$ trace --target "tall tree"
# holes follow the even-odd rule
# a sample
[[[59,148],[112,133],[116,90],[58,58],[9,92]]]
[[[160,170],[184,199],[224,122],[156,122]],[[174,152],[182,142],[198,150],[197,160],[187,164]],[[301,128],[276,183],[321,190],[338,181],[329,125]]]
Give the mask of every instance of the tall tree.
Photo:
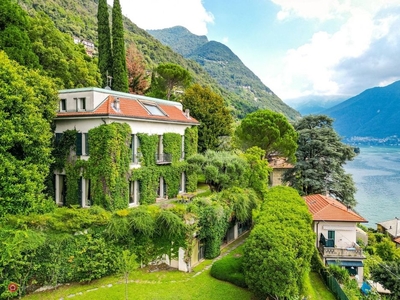
[[[162,63],[157,67],[155,71],[156,75],[152,77],[151,90],[151,96],[163,98],[170,100],[171,96],[174,91],[179,89],[184,90],[190,83],[192,79],[191,74],[187,70],[176,64],[172,63]]]
[[[288,157],[290,161],[295,161],[295,154],[297,147],[297,134],[295,130],[284,115],[268,110],[258,110],[258,111],[248,114],[241,122],[235,132],[243,149],[247,149],[254,146],[258,146],[266,152],[266,156],[273,154],[277,154],[281,156]]]
[[[142,95],[145,93],[149,86],[149,82],[148,82],[146,73],[144,57],[138,50],[133,42],[127,49],[126,58],[126,62],[128,75],[129,91],[130,93]]]
[[[113,4],[112,15],[112,53],[113,57],[112,62],[113,65],[112,70],[112,74],[113,78],[112,85],[113,90],[124,92],[129,92],[128,83],[128,78],[126,64],[126,55],[124,37],[124,29],[123,24],[122,13],[120,4],[120,0],[114,0]]]
[[[198,133],[198,151],[201,153],[208,149],[217,150],[222,141],[221,137],[232,135],[231,134],[233,119],[227,106],[225,106],[224,99],[207,87],[203,87],[198,84],[195,84],[187,88],[182,98],[182,103],[185,108],[189,109],[192,116],[200,122]]]
[[[108,8],[106,0],[99,0],[97,17],[98,21],[98,63],[99,69],[101,74],[102,86],[108,85],[108,80],[107,76],[112,76],[112,57],[111,42],[111,38]]]
[[[2,128],[0,132],[0,179],[0,217],[6,214],[26,214],[34,212],[39,213],[51,208],[53,201],[46,199],[43,193],[44,187],[44,181],[49,171],[52,133],[50,125],[55,117],[56,105],[58,103],[57,90],[51,79],[40,75],[35,71],[20,66],[14,61],[10,60],[4,52],[0,50],[0,121]]]
[[[284,176],[284,181],[288,182],[290,186],[294,187],[302,195],[307,195],[321,193],[328,193],[333,197],[347,205],[354,206],[356,203],[354,196],[356,190],[351,175],[345,173],[343,167],[346,161],[354,159],[355,154],[353,148],[341,142],[340,138],[332,126],[333,120],[327,116],[321,115],[311,115],[303,118],[297,122],[294,126],[299,135],[296,156],[297,162],[293,169],[288,169]]]

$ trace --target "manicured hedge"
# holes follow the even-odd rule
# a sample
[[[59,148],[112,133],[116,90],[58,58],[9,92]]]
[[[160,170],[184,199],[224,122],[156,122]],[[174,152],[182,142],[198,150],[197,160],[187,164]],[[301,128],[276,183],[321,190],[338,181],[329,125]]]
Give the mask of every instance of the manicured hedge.
[[[210,275],[215,278],[221,280],[229,282],[236,285],[240,287],[247,288],[247,285],[245,281],[242,264],[242,256],[238,257],[226,256],[219,260],[214,263],[210,271]]]

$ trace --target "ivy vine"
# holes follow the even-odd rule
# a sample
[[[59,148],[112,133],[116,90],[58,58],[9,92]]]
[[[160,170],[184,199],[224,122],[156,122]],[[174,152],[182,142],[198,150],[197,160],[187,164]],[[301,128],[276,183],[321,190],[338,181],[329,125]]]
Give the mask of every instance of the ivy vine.
[[[93,203],[99,205],[108,210],[115,210],[124,208],[128,206],[129,199],[129,169],[131,153],[130,147],[131,137],[131,130],[128,124],[124,123],[113,123],[109,124],[104,124],[89,131],[89,142],[91,151],[88,163],[88,176],[91,180],[91,185],[92,199]]]
[[[155,166],[156,164],[155,156],[157,152],[157,148],[159,140],[159,136],[157,135],[151,135],[143,133],[140,133],[137,135],[139,140],[140,146],[138,150],[142,155],[143,159],[141,161],[141,165],[144,166]]]

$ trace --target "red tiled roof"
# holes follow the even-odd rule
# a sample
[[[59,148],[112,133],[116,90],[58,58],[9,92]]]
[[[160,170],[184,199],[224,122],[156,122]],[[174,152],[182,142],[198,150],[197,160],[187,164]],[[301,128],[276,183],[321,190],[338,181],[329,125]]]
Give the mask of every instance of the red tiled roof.
[[[166,116],[159,116],[150,114],[143,106],[139,100],[135,99],[119,98],[120,104],[120,109],[117,111],[114,107],[114,96],[108,96],[101,104],[92,111],[70,112],[58,112],[56,117],[68,117],[91,116],[109,116],[134,118],[165,121],[176,122],[189,123],[194,125],[199,123],[197,120],[191,117],[187,117],[184,112],[180,110],[177,106],[157,103],[159,108],[166,113]]]
[[[333,221],[356,222],[368,222],[365,219],[340,202],[328,196],[324,196],[320,194],[310,195],[303,197],[313,218],[314,221]]]

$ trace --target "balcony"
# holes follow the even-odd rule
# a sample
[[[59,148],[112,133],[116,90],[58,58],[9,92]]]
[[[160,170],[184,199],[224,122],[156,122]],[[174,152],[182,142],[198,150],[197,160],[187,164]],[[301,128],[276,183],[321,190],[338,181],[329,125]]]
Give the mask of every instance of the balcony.
[[[172,162],[172,155],[167,153],[159,153],[161,154],[156,154],[156,164],[160,165],[165,164],[171,164]]]
[[[318,248],[319,248],[319,252],[323,255],[324,258],[344,258],[348,257],[357,258],[366,258],[363,254],[363,250],[359,247],[340,248],[334,247],[327,247],[321,244],[320,244]]]

